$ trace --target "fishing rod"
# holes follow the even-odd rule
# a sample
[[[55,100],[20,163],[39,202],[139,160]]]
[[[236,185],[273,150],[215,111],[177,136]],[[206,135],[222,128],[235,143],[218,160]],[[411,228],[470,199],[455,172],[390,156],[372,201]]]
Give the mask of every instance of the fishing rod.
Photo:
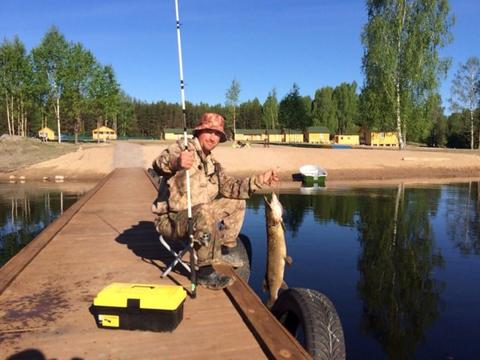
[[[197,280],[196,265],[196,256],[194,248],[193,226],[190,181],[190,174],[188,168],[186,171],[186,181],[188,209],[188,232],[190,251],[190,265],[191,271],[190,275],[191,285],[191,290],[190,294],[192,298],[196,297]],[[184,129],[184,151],[188,151],[187,125],[186,116],[185,95],[184,86],[183,67],[182,52],[181,39],[180,24],[178,0],[175,0],[176,26],[179,69],[181,100]]]

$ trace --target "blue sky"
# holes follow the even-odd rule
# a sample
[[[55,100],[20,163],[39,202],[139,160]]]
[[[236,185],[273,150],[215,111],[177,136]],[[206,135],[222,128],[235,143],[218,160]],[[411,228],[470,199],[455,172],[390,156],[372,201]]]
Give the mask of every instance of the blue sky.
[[[182,25],[182,43],[187,100],[194,102],[224,103],[226,91],[234,78],[241,83],[240,102],[258,97],[262,103],[274,86],[280,99],[291,89],[294,82],[299,85],[301,94],[313,96],[316,89],[325,86],[335,86],[343,82],[355,81],[361,86],[363,79],[361,68],[362,46],[360,40],[361,30],[366,21],[365,1],[358,0],[179,0]],[[123,90],[132,97],[151,102],[163,100],[170,102],[180,101],[174,0],[105,0],[99,1],[43,0],[0,0],[0,38],[12,39],[17,34],[29,50],[38,45],[48,28],[55,24],[69,41],[79,42],[92,51],[100,63],[112,65]],[[444,101],[449,97],[450,81],[459,64],[465,62],[470,55],[480,57],[480,0],[451,0],[450,4],[457,21],[453,29],[454,41],[440,53],[451,57],[453,62],[447,79],[443,81],[440,91]]]

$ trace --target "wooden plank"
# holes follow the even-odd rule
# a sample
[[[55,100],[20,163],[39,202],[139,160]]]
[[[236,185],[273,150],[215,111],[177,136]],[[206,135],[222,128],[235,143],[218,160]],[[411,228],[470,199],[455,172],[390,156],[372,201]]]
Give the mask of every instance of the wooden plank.
[[[245,281],[236,275],[236,274],[230,266],[222,265],[216,265],[215,268],[219,271],[235,278],[237,280],[232,285],[225,289],[225,291],[241,316],[253,333],[263,350],[269,358],[280,359],[311,359],[310,355],[275,317]],[[158,180],[154,179],[147,170],[147,175],[156,189],[158,190]]]
[[[256,338],[269,358],[278,359],[311,359],[311,357],[306,351],[279,321],[274,316],[250,287],[242,278],[238,277],[231,267],[226,265],[216,265],[215,268],[219,271],[230,276],[235,277],[235,281],[232,285],[225,289],[225,291]]]
[[[224,291],[211,291],[199,286],[196,300],[187,298],[184,307],[184,318],[176,330],[171,333],[98,329],[88,309],[99,290],[113,282],[172,284],[171,279],[161,279],[159,269],[143,259],[161,263],[163,259],[155,249],[158,239],[153,223],[153,216],[150,211],[150,204],[155,195],[154,190],[142,169],[118,169],[97,193],[84,205],[15,279],[0,296],[0,359],[20,354],[27,349],[36,349],[44,358],[127,359],[265,359],[266,355]],[[188,284],[188,277],[174,274],[178,278]]]
[[[92,189],[83,196],[71,206],[59,217],[51,223],[36,237],[5,264],[0,269],[0,295],[18,275],[38,254],[71,219],[88,201],[108,180],[112,176],[113,172],[106,176]]]

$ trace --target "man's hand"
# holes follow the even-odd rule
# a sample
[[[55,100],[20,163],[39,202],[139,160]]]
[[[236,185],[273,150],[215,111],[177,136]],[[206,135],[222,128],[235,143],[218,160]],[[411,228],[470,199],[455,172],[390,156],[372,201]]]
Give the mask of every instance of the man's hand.
[[[178,160],[178,166],[180,170],[189,169],[192,167],[194,160],[194,155],[193,151],[186,150],[181,152],[179,157]]]
[[[277,173],[272,169],[270,170],[269,170],[263,174],[262,175],[262,181],[264,185],[272,186],[276,185],[279,180]]]

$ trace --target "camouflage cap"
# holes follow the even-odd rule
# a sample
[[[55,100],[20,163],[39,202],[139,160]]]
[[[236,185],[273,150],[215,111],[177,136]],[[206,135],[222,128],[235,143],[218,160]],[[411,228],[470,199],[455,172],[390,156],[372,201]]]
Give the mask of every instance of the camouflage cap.
[[[225,142],[227,138],[224,129],[224,119],[221,115],[214,113],[204,113],[196,127],[194,129],[194,136],[199,131],[207,129],[217,131],[220,137],[220,142]]]

